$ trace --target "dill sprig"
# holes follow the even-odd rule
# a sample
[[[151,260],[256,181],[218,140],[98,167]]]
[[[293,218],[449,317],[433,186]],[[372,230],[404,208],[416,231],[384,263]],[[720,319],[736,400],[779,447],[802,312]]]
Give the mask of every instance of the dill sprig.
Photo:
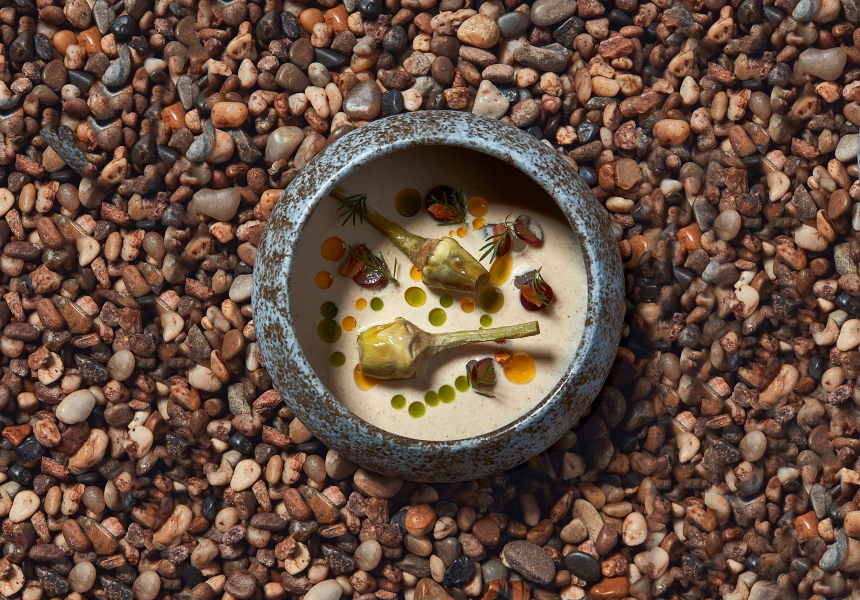
[[[468,384],[474,392],[482,396],[490,398],[495,396],[484,390],[491,389],[495,384],[495,370],[491,359],[487,358],[480,361],[470,361],[466,366],[466,375]],[[482,368],[482,364],[487,366]]]
[[[364,267],[390,282],[400,284],[388,267],[384,259],[380,256],[375,255],[362,244],[357,248],[349,247],[350,256],[354,258],[361,263]],[[397,267],[397,261],[395,257],[394,268],[394,273],[396,273]]]
[[[339,213],[339,217],[343,218],[342,225],[346,225],[351,219],[354,226],[355,224],[356,215],[363,224],[364,216],[367,212],[367,194],[360,194],[348,195],[337,186],[330,194],[341,202],[341,207]]]
[[[478,250],[483,252],[479,260],[482,261],[489,255],[491,264],[498,256],[504,256],[507,252],[514,239],[515,233],[513,228],[514,222],[509,220],[510,214],[505,219],[504,224],[504,230],[491,236],[485,245]]]
[[[532,277],[531,284],[532,291],[533,291],[536,298],[546,307],[551,301],[543,290],[545,289],[546,283],[541,274],[542,267],[539,267],[534,273]]]
[[[456,191],[452,190],[449,196],[449,192],[443,192],[440,198],[434,200],[433,204],[438,204],[450,210],[456,218],[454,220],[438,223],[437,226],[447,226],[453,224],[458,224],[465,223],[466,217],[466,212],[464,196],[461,190]]]

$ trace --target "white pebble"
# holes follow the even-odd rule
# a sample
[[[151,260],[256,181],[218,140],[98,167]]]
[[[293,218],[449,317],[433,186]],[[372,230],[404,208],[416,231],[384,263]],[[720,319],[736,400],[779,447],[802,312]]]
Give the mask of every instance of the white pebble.
[[[126,381],[132,374],[135,367],[135,356],[129,349],[123,349],[116,352],[109,360],[107,366],[111,377],[118,381]]]
[[[55,413],[57,418],[62,422],[68,425],[79,423],[85,421],[92,411],[96,403],[96,399],[93,393],[86,389],[82,389],[73,392],[65,397],[57,407]]]
[[[637,546],[643,544],[647,538],[648,532],[647,524],[645,518],[641,513],[635,512],[631,512],[624,520],[622,526],[622,538],[624,543],[629,547]]]
[[[840,330],[839,336],[836,341],[836,346],[837,350],[844,352],[854,349],[860,342],[860,319],[851,319],[844,322]]]

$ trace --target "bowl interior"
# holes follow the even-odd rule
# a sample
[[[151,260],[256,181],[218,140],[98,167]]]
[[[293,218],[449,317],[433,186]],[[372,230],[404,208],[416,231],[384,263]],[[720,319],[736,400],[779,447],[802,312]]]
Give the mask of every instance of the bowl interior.
[[[489,434],[515,422],[551,396],[570,369],[584,328],[588,293],[588,279],[580,243],[563,212],[543,188],[517,168],[490,155],[471,149],[435,145],[412,147],[365,162],[337,184],[349,194],[366,193],[368,207],[423,238],[453,237],[474,257],[480,257],[490,234],[481,224],[511,221],[524,214],[539,226],[544,240],[534,246],[515,238],[511,253],[493,263],[489,255],[481,262],[491,272],[491,284],[479,295],[424,286],[406,256],[368,222],[342,223],[340,203],[331,196],[320,199],[306,223],[295,249],[296,261],[290,275],[290,304],[299,343],[310,365],[332,395],[355,416],[379,428],[408,438],[448,441]],[[469,330],[538,321],[542,334],[501,344],[490,342],[462,346],[431,357],[419,377],[376,381],[354,374],[358,360],[356,334],[364,328],[393,321],[401,316],[429,333]],[[341,253],[362,244],[384,260],[398,281],[378,290],[364,288],[338,272],[346,259]],[[449,185],[467,200],[462,224],[440,224],[425,210],[424,197],[436,186]],[[524,308],[515,281],[538,269],[553,291],[552,303],[538,312]],[[496,385],[480,395],[464,384],[467,362],[491,358]],[[396,198],[404,190],[416,190],[411,196],[421,199],[420,210],[413,216],[400,215]],[[493,358],[511,357],[504,368]]]

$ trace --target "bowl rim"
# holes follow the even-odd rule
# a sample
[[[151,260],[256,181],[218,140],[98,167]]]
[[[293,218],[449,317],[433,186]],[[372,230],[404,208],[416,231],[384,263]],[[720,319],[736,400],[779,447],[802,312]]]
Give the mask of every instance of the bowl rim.
[[[489,118],[463,112],[445,111],[421,111],[379,119],[348,133],[312,159],[283,192],[268,218],[259,246],[253,275],[252,308],[258,344],[272,381],[293,413],[322,441],[342,455],[376,471],[414,480],[433,481],[459,481],[481,477],[514,467],[549,447],[580,418],[600,389],[612,365],[623,324],[624,300],[621,260],[606,211],[568,163],[556,151],[517,128]],[[444,441],[420,440],[389,432],[354,415],[322,384],[300,347],[290,313],[290,270],[297,241],[313,210],[340,181],[362,166],[392,152],[423,146],[455,146],[489,155],[520,171],[539,185],[562,210],[581,246],[589,288],[584,327],[580,344],[564,375],[546,396],[520,418],[496,430],[468,438]],[[399,456],[393,461],[391,451],[396,446]]]

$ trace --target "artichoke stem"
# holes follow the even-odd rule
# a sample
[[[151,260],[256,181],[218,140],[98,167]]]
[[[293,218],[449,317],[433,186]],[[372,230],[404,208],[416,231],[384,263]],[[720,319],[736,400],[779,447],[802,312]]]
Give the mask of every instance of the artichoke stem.
[[[371,209],[365,206],[363,211],[361,207],[357,208],[360,220],[366,220],[373,226],[382,233],[415,264],[419,248],[427,241],[425,238],[415,235]],[[331,195],[340,201],[342,205],[353,208],[349,203],[349,198],[341,188],[337,187],[332,190]]]
[[[515,339],[533,336],[540,333],[539,323],[535,321],[515,325],[484,329],[432,334],[431,346],[434,354],[442,350],[472,343],[499,340]]]

